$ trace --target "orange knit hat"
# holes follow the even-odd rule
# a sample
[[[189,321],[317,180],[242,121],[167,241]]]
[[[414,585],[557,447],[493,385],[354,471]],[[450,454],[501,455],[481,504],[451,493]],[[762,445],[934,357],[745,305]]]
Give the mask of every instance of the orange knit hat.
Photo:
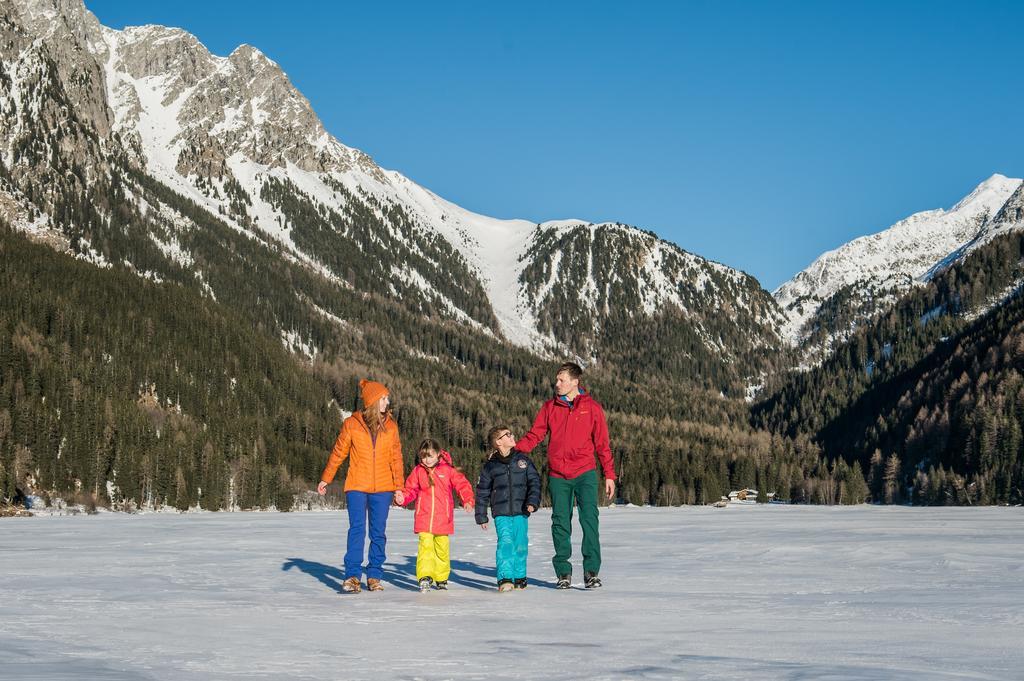
[[[374,404],[380,399],[390,393],[383,384],[365,379],[361,379],[359,383],[364,407]]]

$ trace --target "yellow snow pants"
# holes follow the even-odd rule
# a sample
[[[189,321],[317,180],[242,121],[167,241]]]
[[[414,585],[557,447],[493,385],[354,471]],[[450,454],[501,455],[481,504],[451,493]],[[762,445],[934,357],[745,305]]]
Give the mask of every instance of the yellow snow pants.
[[[451,568],[450,563],[450,547],[448,535],[436,535],[426,532],[421,532],[417,534],[419,539],[416,563],[416,576],[417,580],[428,576],[436,582],[448,580]]]

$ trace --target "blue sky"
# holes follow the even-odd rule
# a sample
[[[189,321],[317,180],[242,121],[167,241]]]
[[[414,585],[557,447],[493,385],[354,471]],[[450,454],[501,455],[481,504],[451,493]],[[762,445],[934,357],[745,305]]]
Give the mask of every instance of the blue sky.
[[[771,291],[825,251],[860,235],[875,232],[918,210],[950,206],[993,173],[1024,177],[1024,74],[1019,26],[1024,25],[1024,2],[836,2],[542,3],[432,2],[348,3],[187,0],[156,4],[103,0],[85,0],[101,22],[114,28],[149,23],[181,27],[195,34],[214,54],[227,55],[240,43],[255,45],[280,64],[337,138],[465,208],[500,218],[614,220],[651,230],[692,252],[747,271]]]

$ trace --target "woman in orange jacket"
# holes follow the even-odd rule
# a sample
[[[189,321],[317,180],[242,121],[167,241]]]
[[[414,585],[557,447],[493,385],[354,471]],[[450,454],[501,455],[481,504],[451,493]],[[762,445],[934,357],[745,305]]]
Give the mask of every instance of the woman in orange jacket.
[[[318,486],[318,492],[323,495],[344,460],[351,457],[344,487],[349,521],[343,590],[352,594],[360,591],[368,519],[370,544],[366,574],[369,591],[383,591],[382,581],[386,541],[386,524],[394,491],[403,487],[404,475],[402,452],[398,428],[389,408],[390,400],[387,388],[383,384],[363,379],[360,383],[364,411],[352,414],[344,422]]]

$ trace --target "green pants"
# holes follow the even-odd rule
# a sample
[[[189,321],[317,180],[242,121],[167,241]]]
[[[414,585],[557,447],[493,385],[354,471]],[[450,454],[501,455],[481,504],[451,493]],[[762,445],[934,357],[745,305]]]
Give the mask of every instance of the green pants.
[[[582,550],[584,572],[598,573],[601,565],[601,554],[598,521],[598,476],[596,470],[592,470],[572,479],[549,477],[549,491],[552,503],[552,536],[555,552],[552,562],[556,576],[571,574],[572,570],[569,560],[571,556],[571,528],[574,505],[578,506],[583,535]]]

